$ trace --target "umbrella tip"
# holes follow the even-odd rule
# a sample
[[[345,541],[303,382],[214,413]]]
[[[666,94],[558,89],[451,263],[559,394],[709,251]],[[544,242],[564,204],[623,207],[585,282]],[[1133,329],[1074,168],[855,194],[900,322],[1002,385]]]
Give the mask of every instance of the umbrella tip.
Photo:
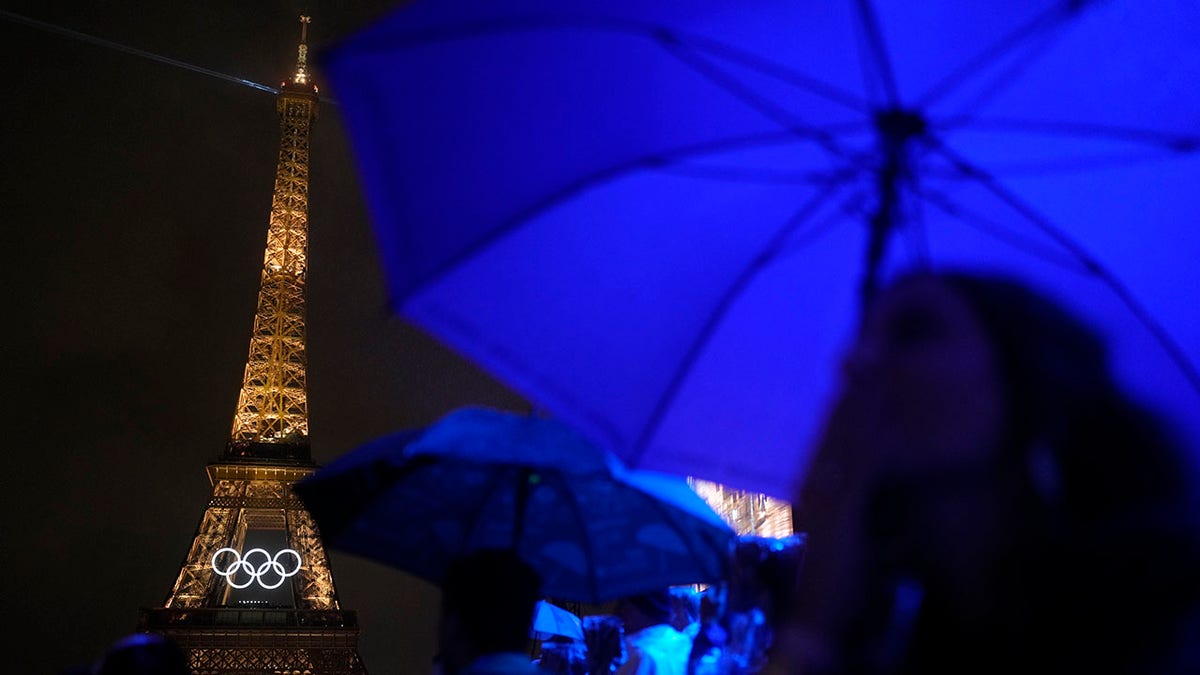
[[[893,141],[902,142],[925,135],[928,127],[926,119],[919,111],[905,109],[898,106],[880,110],[874,116],[875,127],[881,136]]]

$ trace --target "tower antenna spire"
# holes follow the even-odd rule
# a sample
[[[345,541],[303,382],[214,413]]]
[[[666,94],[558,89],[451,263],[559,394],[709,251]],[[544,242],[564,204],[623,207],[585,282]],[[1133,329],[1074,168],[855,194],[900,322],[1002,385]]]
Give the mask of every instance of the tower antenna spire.
[[[294,83],[299,84],[307,84],[308,77],[307,68],[307,30],[308,26],[311,22],[311,16],[301,15],[299,20],[301,24],[301,39],[298,47],[297,68],[296,72],[293,78]]]

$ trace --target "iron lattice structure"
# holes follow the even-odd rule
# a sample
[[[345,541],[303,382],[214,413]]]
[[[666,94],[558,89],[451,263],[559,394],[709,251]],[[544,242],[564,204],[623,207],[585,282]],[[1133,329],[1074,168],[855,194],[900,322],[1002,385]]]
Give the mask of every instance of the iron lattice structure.
[[[276,103],[281,120],[281,140],[256,314],[254,320],[248,358],[231,431],[231,447],[242,449],[258,444],[305,445],[308,437],[306,374],[305,282],[307,273],[308,243],[307,230],[310,132],[317,115],[316,89],[308,80],[305,64],[307,47],[302,41],[298,68],[292,82],[285,83]]]
[[[186,650],[193,675],[366,675],[358,650],[358,630],[355,612],[341,610],[326,554],[316,525],[291,486],[317,470],[309,451],[306,390],[305,283],[307,268],[307,205],[310,131],[317,114],[317,93],[307,76],[305,39],[302,32],[297,71],[282,87],[276,102],[281,121],[281,140],[260,290],[247,363],[230,439],[221,460],[207,466],[212,494],[176,580],[162,607],[141,610],[138,630],[164,633]]]

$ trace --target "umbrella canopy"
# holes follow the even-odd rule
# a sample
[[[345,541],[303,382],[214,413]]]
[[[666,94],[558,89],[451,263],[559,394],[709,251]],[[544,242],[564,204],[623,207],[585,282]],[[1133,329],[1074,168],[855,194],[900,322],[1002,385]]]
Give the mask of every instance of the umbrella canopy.
[[[542,600],[536,603],[531,633],[533,637],[540,640],[547,640],[555,636],[569,638],[575,640],[584,640],[584,636],[581,618],[569,611],[552,603]]]
[[[982,2],[735,0],[441,0],[413,3],[323,55],[349,124],[396,310],[634,466],[687,474],[789,498],[832,393],[834,365],[853,330],[863,298],[900,269],[966,267],[1017,274],[1083,312],[1114,344],[1116,371],[1133,390],[1200,439],[1200,307],[1195,266],[1200,257],[1200,37],[1200,5],[1190,0],[1029,0]]]
[[[402,432],[376,440],[338,459],[295,486],[329,546],[391,565],[438,584],[451,560],[480,548],[512,548],[541,574],[545,596],[594,603],[677,584],[714,582],[722,579],[735,534],[681,478],[627,469],[615,458],[554,420],[467,407],[422,430]]]

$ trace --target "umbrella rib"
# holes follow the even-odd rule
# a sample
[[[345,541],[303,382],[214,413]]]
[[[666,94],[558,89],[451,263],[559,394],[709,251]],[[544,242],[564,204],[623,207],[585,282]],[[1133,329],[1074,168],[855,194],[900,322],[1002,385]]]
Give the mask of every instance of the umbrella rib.
[[[1119,281],[1111,271],[1087,253],[1085,249],[1033,208],[999,183],[996,178],[939,142],[932,142],[932,147],[956,166],[964,175],[974,178],[979,184],[1019,213],[1035,226],[1056,241],[1078,259],[1086,271],[1109,287],[1159,343],[1178,367],[1196,393],[1200,395],[1200,373],[1184,351],[1166,330],[1133,295],[1129,288]]]
[[[1135,127],[1077,122],[1031,120],[1015,118],[967,118],[951,117],[938,123],[936,127],[944,131],[962,128],[1017,132],[1054,136],[1119,141],[1143,144],[1182,154],[1200,151],[1200,136],[1179,134]]]
[[[664,25],[612,17],[563,16],[531,16],[475,21],[449,26],[441,26],[411,33],[400,38],[383,34],[375,36],[374,43],[364,37],[358,51],[383,51],[441,41],[447,41],[503,32],[537,30],[549,28],[580,28],[609,31],[631,35],[662,44],[687,45],[719,56],[858,112],[869,112],[868,103],[847,91],[789,68],[780,63],[715,39],[674,30]]]
[[[563,493],[568,497],[568,505],[585,534],[581,539],[585,553],[585,561],[595,561],[591,538],[586,536],[587,520],[575,493],[565,487],[565,480]],[[591,602],[599,602],[599,588],[594,565],[585,565],[587,572],[587,577],[591,593]]]
[[[850,194],[847,198],[843,200],[837,212],[829,214],[829,217],[816,222],[801,236],[790,238],[786,246],[782,246],[774,258],[777,262],[785,260],[803,251],[803,249],[821,238],[830,232],[840,223],[843,216],[848,216],[854,218],[865,217],[866,213],[861,210],[853,210],[853,206],[862,204],[866,197],[866,191],[859,191]]]
[[[961,223],[993,237],[998,240],[1044,261],[1066,269],[1082,273],[1087,271],[1078,258],[1069,254],[1064,256],[1061,251],[1055,250],[1013,232],[1007,230],[997,223],[978,214],[967,210],[943,193],[938,191],[918,190],[917,195],[942,212],[957,219]]]
[[[471,544],[476,541],[477,533],[482,522],[482,516],[494,497],[505,488],[505,484],[510,480],[509,472],[505,471],[497,474],[483,491],[485,496],[480,501],[474,513],[469,521],[471,528],[464,540],[464,549],[459,553],[465,553],[471,550]],[[513,542],[513,552],[519,554],[519,542]]]
[[[854,169],[841,169],[826,171],[813,171],[799,172],[762,169],[742,169],[734,167],[674,165],[664,170],[670,173],[688,177],[717,180],[728,182],[742,182],[756,184],[813,185],[822,185],[832,180],[847,180],[858,172]]]
[[[854,161],[854,155],[839,145],[834,137],[826,132],[807,125],[782,107],[775,104],[755,92],[736,78],[729,75],[709,61],[698,57],[693,50],[686,50],[681,43],[662,41],[664,49],[694,71],[715,84],[751,108],[757,110],[773,121],[794,132],[802,132],[802,136],[813,140],[826,150],[835,156]]]
[[[1162,161],[1172,157],[1159,152],[1144,152],[1140,153],[1118,153],[1080,157],[1071,157],[1052,160],[1017,162],[990,162],[991,172],[994,176],[1007,178],[1020,177],[1061,175],[1079,172],[1091,172],[1099,169],[1127,167],[1150,162]],[[940,172],[927,168],[925,175],[948,180],[970,179],[957,172]]]
[[[969,60],[931,87],[917,99],[915,106],[923,109],[952,92],[981,69],[987,67],[994,60],[1020,44],[1031,35],[1070,19],[1092,0],[1063,0],[1007,34]]]
[[[866,31],[867,45],[878,74],[884,87],[888,107],[893,108],[900,106],[900,97],[893,69],[874,8],[869,0],[859,0],[856,2],[863,26]]]
[[[831,214],[826,218],[813,224],[802,236],[793,238],[789,241],[787,246],[782,248],[775,259],[781,261],[799,252],[831,231],[840,223],[843,216],[849,216],[853,218],[865,217],[866,213],[860,210],[856,211],[852,207],[863,203],[866,197],[866,192],[861,190],[851,194],[843,200],[838,211]]]
[[[708,52],[732,62],[738,63],[777,80],[807,91],[827,100],[859,113],[869,114],[871,109],[869,103],[848,92],[827,83],[805,75],[776,62],[711,39],[693,36],[687,36],[687,44],[696,49]],[[682,42],[676,34],[670,34],[673,42]]]
[[[1054,43],[1055,35],[1043,35],[1035,42],[1031,40],[1030,45],[1021,54],[1014,56],[1012,61],[1005,67],[1001,69],[992,77],[990,82],[984,82],[984,87],[970,99],[960,106],[961,114],[968,114],[973,110],[981,110],[987,101],[994,98],[1007,87],[1016,83],[1022,73],[1034,64]]]
[[[787,237],[808,220],[843,185],[833,180],[803,205],[785,223],[726,290],[674,371],[665,390],[658,400],[641,432],[633,445],[629,460],[630,465],[636,466],[646,449],[650,438],[660,425],[669,405],[677,394],[687,373],[734,302],[746,288],[754,277],[783,251]]]

